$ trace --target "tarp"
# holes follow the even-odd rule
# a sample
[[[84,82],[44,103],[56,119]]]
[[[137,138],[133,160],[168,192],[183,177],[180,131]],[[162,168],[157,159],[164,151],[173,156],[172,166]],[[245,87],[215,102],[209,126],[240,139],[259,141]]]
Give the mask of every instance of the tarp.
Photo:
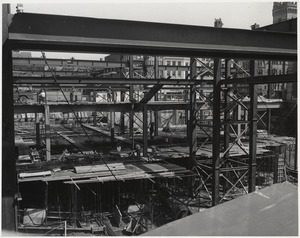
[[[143,234],[143,236],[298,236],[298,198],[297,187],[287,182],[274,185],[240,197],[219,205],[173,222],[167,224],[149,232]]]

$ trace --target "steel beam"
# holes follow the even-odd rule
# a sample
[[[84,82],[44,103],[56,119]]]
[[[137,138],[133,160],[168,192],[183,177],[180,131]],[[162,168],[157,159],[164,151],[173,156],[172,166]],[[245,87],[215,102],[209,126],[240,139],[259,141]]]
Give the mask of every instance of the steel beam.
[[[57,77],[57,84],[52,77],[38,77],[14,76],[14,80],[13,83],[18,85],[27,84],[50,84],[54,85],[61,84],[67,85],[82,84],[92,84],[96,86],[96,84],[115,85],[122,85],[122,84],[126,86],[131,85],[195,85],[208,84],[212,84],[212,80],[189,80],[189,81],[181,79],[169,79],[153,78],[149,79],[137,78],[133,78],[133,75],[128,78],[103,78],[81,77]]]
[[[269,32],[195,26],[172,24],[141,22],[136,21],[114,20],[40,14],[24,13],[19,13],[14,15],[12,22],[9,28],[9,39],[15,49],[26,49],[30,50],[41,49],[48,51],[54,50],[59,51],[92,52],[110,52],[148,54],[173,55],[206,56],[217,57],[269,59],[277,59],[296,60],[297,56],[297,35],[289,33]]]
[[[213,96],[213,150],[212,154],[213,160],[213,165],[212,163],[213,169],[212,196],[212,205],[214,206],[218,204],[219,202],[219,187],[220,165],[220,128],[221,124],[220,113],[221,100],[220,96],[221,92],[221,87],[220,83],[221,79],[221,60],[215,57],[214,62],[214,82],[213,87],[214,85]]]
[[[14,76],[14,84],[20,85],[25,84],[50,84],[55,86],[58,82],[59,85],[63,84],[64,86],[78,84],[88,85],[91,84],[97,86],[97,84],[112,85],[148,85],[194,85],[213,84],[212,80],[194,80],[172,79],[159,79],[155,78],[151,79],[117,78],[102,78],[80,77],[57,77],[57,83],[55,83],[53,77],[32,77],[18,76]],[[287,74],[283,75],[259,76],[242,78],[228,79],[220,81],[223,84],[263,84],[284,83],[297,82],[297,74]]]
[[[141,111],[141,107],[139,103],[135,103],[133,104],[128,102],[112,103],[80,104],[76,103],[68,105],[69,104],[63,103],[48,104],[51,112],[55,112],[72,113],[72,109],[77,112],[96,111],[103,111],[108,112],[112,111],[119,112],[129,112],[132,110],[136,111]],[[148,109],[153,111],[176,110],[188,110],[190,106],[188,102],[170,102],[154,101],[148,103]],[[14,108],[14,113],[44,113],[43,105],[37,104],[16,104],[12,107]],[[258,110],[275,109],[283,108],[287,106],[288,102],[258,102]],[[197,106],[198,108],[204,105],[204,102],[197,102]],[[249,102],[242,102],[245,106],[249,106]]]
[[[282,83],[297,82],[297,74],[285,74],[283,75],[278,75],[256,76],[252,76],[244,78],[239,78],[222,80],[221,83],[224,84],[265,84]]]
[[[248,191],[249,193],[255,191],[256,171],[256,148],[257,140],[256,142],[257,136],[257,85],[250,85],[250,110],[249,115],[250,125],[249,134],[250,132],[249,141],[249,172],[248,187]],[[257,68],[255,63],[258,63],[252,60],[250,62],[250,72],[251,76],[255,76]]]
[[[163,86],[164,85],[154,85],[142,99],[140,102],[140,103],[144,104],[142,103],[146,103],[150,101],[154,95],[156,95],[158,92]]]

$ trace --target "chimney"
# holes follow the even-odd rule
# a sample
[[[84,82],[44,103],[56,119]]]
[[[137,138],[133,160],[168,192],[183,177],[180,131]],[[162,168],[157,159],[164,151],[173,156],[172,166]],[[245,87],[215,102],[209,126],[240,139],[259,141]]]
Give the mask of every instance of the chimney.
[[[259,24],[254,23],[256,24],[252,25],[251,26],[251,30],[254,30],[259,28]]]
[[[221,28],[222,28],[223,24],[221,18],[217,19],[215,19],[214,26],[214,27]]]

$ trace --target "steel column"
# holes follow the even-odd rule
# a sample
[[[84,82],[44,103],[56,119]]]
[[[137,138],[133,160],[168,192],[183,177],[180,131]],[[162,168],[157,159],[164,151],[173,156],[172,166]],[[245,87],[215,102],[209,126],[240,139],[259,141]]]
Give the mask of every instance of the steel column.
[[[255,191],[256,168],[257,164],[256,163],[256,154],[257,124],[257,85],[250,85],[250,105],[249,116],[250,124],[249,129],[250,127],[249,134],[250,132],[249,141],[249,172],[248,191],[249,193]],[[255,76],[257,67],[255,61],[251,60],[250,63],[250,74],[251,76]]]
[[[14,118],[13,95],[13,86],[12,81],[13,77],[12,72],[13,71],[12,64],[12,52],[6,40],[7,37],[9,4],[2,4],[2,41],[2,81],[2,115],[6,115],[2,117],[2,213],[2,231],[16,231],[16,227],[17,221],[15,211],[16,213],[16,205],[15,196],[17,192],[16,171],[16,159],[14,133]]]
[[[40,125],[39,120],[37,116],[37,112],[36,114],[36,123],[35,128],[36,126],[35,130],[36,128],[36,147],[39,148],[40,146],[40,140],[41,142],[40,135]]]
[[[93,111],[93,125],[96,126],[97,126],[97,111]],[[93,102],[96,102],[96,97],[97,93],[94,89],[93,94]]]
[[[225,107],[224,114],[224,121],[226,122],[224,126],[224,152],[229,146],[229,139],[230,139],[229,135],[230,131],[230,124],[228,123],[230,119],[229,109],[228,109],[230,97],[229,99],[228,94],[228,89],[226,88],[224,91],[224,109]],[[230,75],[230,60],[226,59],[225,62],[225,78],[227,79]],[[228,153],[227,153],[223,156],[227,157],[228,155]],[[226,83],[225,87],[227,87],[227,85]]]
[[[154,111],[154,135],[157,136],[158,136],[158,129],[159,123],[158,125],[159,118],[158,111]],[[154,67],[154,77],[157,78],[159,77],[159,57],[157,56],[155,56]],[[158,92],[154,97],[154,101],[158,101]]]
[[[270,134],[271,132],[271,109],[267,109],[267,130]],[[272,84],[268,84],[267,88],[268,86],[267,94],[268,98],[271,98],[271,93],[272,95],[271,90]],[[272,75],[271,74],[271,61],[268,61],[268,76]],[[283,74],[285,74],[284,71]]]
[[[121,112],[120,117],[120,123],[121,131],[121,135],[124,135],[125,131],[125,121],[124,112]],[[121,102],[124,102],[125,100],[125,93],[122,89],[120,93],[120,98]]]
[[[221,61],[219,58],[215,58],[214,61],[214,78],[213,89],[214,87],[213,94],[213,150],[212,154],[213,158],[213,171],[212,194],[212,205],[214,206],[218,204],[219,202],[219,186],[220,164],[220,125],[221,127],[220,110],[221,100],[220,96],[221,90],[220,86],[221,76]]]
[[[189,147],[189,152],[190,160],[188,164],[188,168],[192,169],[192,168],[196,163],[195,156],[196,158],[197,144],[197,134],[196,127],[197,123],[196,118],[197,114],[196,105],[196,93],[195,86],[190,86],[190,108],[189,123],[187,127],[188,131]],[[197,70],[196,65],[197,67],[197,62],[196,58],[192,57],[190,60],[190,71],[191,79],[195,79],[197,75]]]
[[[46,161],[50,161],[51,159],[51,140],[50,123],[50,116],[49,105],[44,105],[45,113],[45,133],[46,151]],[[47,102],[47,97],[45,99]]]
[[[146,103],[144,104],[143,105],[143,156],[145,157],[147,156],[148,142],[148,110],[147,110],[148,108]]]
[[[115,136],[114,130],[115,126],[114,128],[115,124],[115,112],[113,111],[111,112],[110,112],[111,128],[111,144],[114,145],[115,141],[114,135]],[[115,92],[113,91],[111,91],[111,102],[115,102]]]
[[[133,130],[134,124],[134,120],[133,103],[132,106],[132,110],[130,110],[129,115],[129,135],[132,140],[132,148],[134,148],[134,135]],[[133,78],[134,73],[133,62],[133,55],[129,55],[129,77],[132,78]],[[133,102],[133,85],[130,85],[129,92],[129,99],[132,104]]]

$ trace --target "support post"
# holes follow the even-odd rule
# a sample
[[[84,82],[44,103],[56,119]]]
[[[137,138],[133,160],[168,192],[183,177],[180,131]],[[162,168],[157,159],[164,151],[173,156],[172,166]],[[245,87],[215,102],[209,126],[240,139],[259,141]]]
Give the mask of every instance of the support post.
[[[270,134],[271,132],[271,109],[268,108],[267,111],[267,130]],[[272,84],[268,84],[268,88],[267,93],[269,100],[271,97],[271,90]],[[268,74],[270,77],[271,73],[271,61],[268,61]],[[284,75],[284,72],[283,73]]]
[[[267,109],[267,130],[270,134],[271,132],[271,123],[272,113],[272,109]]]
[[[214,206],[218,204],[219,202],[219,186],[220,164],[220,127],[221,123],[220,114],[220,110],[221,100],[220,95],[221,91],[220,87],[221,75],[221,61],[219,58],[215,58],[214,61],[214,71],[213,94],[213,146],[213,150],[212,154],[213,158],[213,169],[212,167],[213,172],[212,193],[212,205]]]
[[[230,131],[230,127],[229,123],[230,117],[228,106],[229,106],[230,99],[228,95],[229,90],[227,88],[224,92],[224,108],[225,106],[224,115],[224,119],[226,123],[225,122],[224,129],[224,152],[229,146],[229,139],[230,139],[229,135]],[[230,60],[226,59],[225,62],[225,74],[226,80],[230,75]],[[223,156],[226,157],[228,156],[228,153],[227,153]],[[227,85],[224,86],[227,87]]]
[[[229,107],[230,99],[228,95],[229,91],[230,90],[226,87],[229,85],[225,84],[226,89],[224,91],[224,109],[225,107],[224,114],[224,122],[225,120],[224,129],[224,142],[223,151],[227,151],[224,155],[224,159],[226,160],[229,156],[229,151],[226,150],[229,148],[230,136],[229,137],[230,129],[230,123],[229,125],[230,119],[230,114]],[[230,66],[231,60],[227,59],[225,61],[225,77],[227,80],[230,76]],[[224,185],[224,191],[226,191],[228,190],[230,186],[227,180]],[[223,172],[225,173],[225,177],[229,178],[230,174],[230,172]]]
[[[196,103],[196,95],[195,86],[191,84],[190,89],[190,114],[188,129],[189,149],[190,161],[189,159],[188,168],[192,169],[195,164],[196,166],[196,161],[197,141],[197,133],[196,129],[197,121],[196,114],[197,116]],[[190,69],[191,79],[195,79],[197,74],[197,62],[196,58],[192,57],[190,60]]]
[[[154,111],[154,135],[157,136],[158,136],[158,119],[159,121],[158,113],[159,113],[158,111]],[[154,67],[154,76],[156,79],[159,78],[159,59],[156,55],[154,63],[155,64]],[[158,101],[158,92],[154,97],[154,101]]]
[[[148,110],[147,104],[143,104],[143,156],[145,157],[147,156],[148,142],[148,112],[147,108]]]
[[[121,127],[120,129],[121,135],[124,135],[125,131],[125,121],[124,112],[121,112],[120,117],[120,127]],[[121,102],[124,102],[125,98],[125,94],[123,90],[121,90],[121,93],[120,98]]]
[[[237,107],[237,120],[240,121],[241,119],[242,108],[240,104],[238,104]],[[238,138],[239,136],[240,138],[241,132],[241,125],[239,122],[237,125],[237,132]],[[241,143],[241,139],[239,138],[238,141],[238,143]]]
[[[96,126],[97,126],[97,111],[94,111],[93,114],[93,125]],[[96,97],[97,93],[94,89],[93,94],[93,101],[96,102]]]
[[[44,203],[45,206],[46,216],[45,220],[46,218],[45,222],[45,225],[47,225],[47,219],[48,205],[48,193],[49,191],[48,184],[46,181],[45,186],[45,205]]]
[[[8,36],[8,15],[10,12],[9,10],[10,4],[2,4],[2,37],[3,41],[2,45],[3,49],[2,54],[2,106],[2,115],[6,115],[2,117],[2,212],[2,231],[6,231],[15,232],[17,224],[16,213],[16,207],[15,196],[17,192],[16,169],[16,165],[14,133],[14,125],[13,96],[13,86],[12,63],[12,52],[7,42],[5,42]]]
[[[35,119],[36,123],[35,127],[36,131],[36,147],[39,148],[40,148],[41,144],[40,131],[40,126],[38,113],[35,113]]]
[[[133,103],[133,99],[134,101],[133,94],[133,85],[130,85],[129,92],[129,99],[132,104],[132,110],[130,110],[129,115],[129,131],[130,137],[132,140],[132,148],[134,148],[134,135],[133,131],[134,125],[134,120]],[[133,62],[133,55],[130,55],[129,58],[129,78],[133,78],[134,73]]]
[[[115,117],[115,113],[116,112],[112,111],[110,116],[111,122],[111,143],[114,147],[115,140],[114,136],[115,132],[114,134]],[[115,95],[114,91],[111,91],[111,101],[114,102],[115,102]]]
[[[250,107],[249,118],[250,122],[249,141],[249,173],[248,192],[250,193],[254,191],[255,191],[256,168],[257,164],[256,163],[256,154],[257,124],[257,85],[250,84]],[[255,76],[256,72],[256,62],[252,60],[250,62],[250,74],[251,76]]]
[[[51,148],[50,125],[50,118],[49,105],[44,104],[45,112],[45,132],[46,148],[46,161],[50,161],[51,159]]]

